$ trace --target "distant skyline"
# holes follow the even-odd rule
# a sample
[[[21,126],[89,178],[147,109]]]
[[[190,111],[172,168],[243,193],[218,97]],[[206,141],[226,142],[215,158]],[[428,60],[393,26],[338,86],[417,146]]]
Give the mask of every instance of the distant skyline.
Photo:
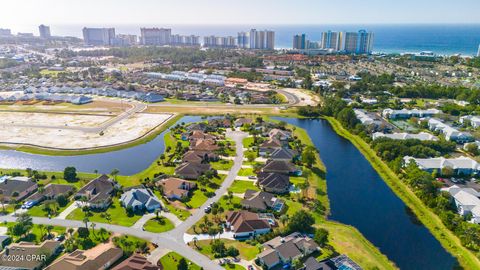
[[[147,26],[160,26],[164,24],[239,24],[248,25],[261,24],[265,25],[282,24],[453,24],[480,24],[480,0],[458,0],[454,1],[438,0],[404,0],[400,1],[384,0],[346,0],[342,1],[308,0],[245,0],[239,1],[217,0],[140,0],[136,1],[118,0],[83,0],[75,1],[53,0],[2,0],[0,4],[0,28],[23,29],[27,26],[43,24],[51,25],[82,24],[90,26],[112,26],[120,24],[143,24]]]

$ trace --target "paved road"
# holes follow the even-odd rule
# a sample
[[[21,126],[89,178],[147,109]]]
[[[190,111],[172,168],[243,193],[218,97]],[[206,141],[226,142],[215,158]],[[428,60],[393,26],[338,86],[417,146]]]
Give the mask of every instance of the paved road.
[[[234,160],[234,165],[220,187],[216,192],[215,196],[207,200],[202,207],[186,220],[177,226],[173,230],[163,233],[153,233],[145,231],[139,228],[122,226],[95,222],[97,229],[102,228],[115,233],[132,235],[149,241],[158,245],[159,250],[169,249],[178,253],[205,269],[212,270],[225,270],[221,266],[204,255],[188,246],[184,241],[184,235],[188,229],[205,215],[203,208],[211,203],[218,201],[227,191],[237,176],[243,161],[242,141],[248,134],[240,131],[228,131],[226,136],[236,142],[236,156]],[[66,227],[82,227],[86,225],[81,221],[54,218],[32,217],[33,224],[42,224]],[[15,222],[17,217],[10,215],[0,216],[0,222]]]
[[[281,89],[277,89],[276,91],[281,94],[285,96],[288,100],[288,105],[293,106],[298,105],[296,104],[300,103],[300,98],[296,95],[294,94]]]

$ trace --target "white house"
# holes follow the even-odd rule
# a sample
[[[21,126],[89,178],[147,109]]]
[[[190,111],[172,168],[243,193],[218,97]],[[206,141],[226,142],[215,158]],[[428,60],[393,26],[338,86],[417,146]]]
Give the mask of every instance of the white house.
[[[470,222],[478,224],[480,223],[480,193],[475,190],[471,188],[461,188],[455,185],[447,188],[440,189],[449,193],[452,197],[454,201],[457,208],[458,213],[463,216],[472,215]]]
[[[422,110],[417,109],[407,110],[409,109],[394,110],[389,108],[383,110],[382,115],[383,117],[393,119],[401,118],[422,117],[431,117],[437,114],[442,113],[440,110],[436,109],[432,109]]]
[[[425,171],[431,172],[435,171],[440,174],[443,168],[451,168],[456,175],[467,175],[478,174],[480,168],[480,164],[474,160],[468,157],[460,157],[448,159],[442,157],[432,158],[416,158],[408,156],[403,158],[405,166],[411,162],[415,162],[419,168]]]
[[[416,139],[424,141],[436,141],[439,139],[438,138],[431,134],[424,132],[419,133],[417,134],[403,133],[399,133],[387,134],[380,132],[374,132],[372,136],[373,140],[384,137],[396,140]]]
[[[433,131],[437,131],[441,133],[445,136],[445,139],[450,141],[454,141],[458,143],[463,143],[470,142],[474,140],[473,136],[470,133],[466,132],[462,132],[448,125],[437,119],[433,118],[432,118],[428,120],[428,125],[429,129]]]
[[[120,200],[122,204],[126,208],[131,207],[134,211],[141,210],[153,211],[157,209],[161,208],[162,205],[159,199],[149,190],[145,188],[134,188],[129,190],[122,194]]]
[[[359,109],[354,109],[354,112],[358,120],[364,125],[369,125],[374,124],[375,120],[364,111]]]
[[[463,116],[459,118],[459,122],[465,125],[468,121],[470,124],[473,128],[477,128],[480,127],[480,116],[475,116],[469,115],[467,116]]]

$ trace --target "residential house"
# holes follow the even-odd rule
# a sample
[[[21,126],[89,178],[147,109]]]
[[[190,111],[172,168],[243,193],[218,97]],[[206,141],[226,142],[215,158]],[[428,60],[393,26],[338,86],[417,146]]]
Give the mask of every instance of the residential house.
[[[268,219],[259,217],[259,214],[246,211],[242,210],[243,211],[232,211],[228,212],[226,220],[226,225],[234,234],[234,238],[245,238],[252,237],[270,232],[271,228],[270,224],[272,221]]]
[[[208,125],[212,127],[219,128],[230,128],[232,125],[232,123],[230,119],[224,118],[214,118],[216,119],[211,119],[208,121]]]
[[[397,110],[389,109],[384,109],[382,113],[382,116],[386,118],[395,119],[407,119],[413,117],[417,117],[421,118],[428,117],[433,117],[434,115],[442,113],[440,110],[436,109],[425,109],[427,110],[414,109],[410,110],[406,109]]]
[[[200,151],[204,151],[211,152],[215,151],[219,149],[219,147],[214,140],[206,139],[201,139],[197,140],[193,141],[195,142],[191,142],[190,147],[191,150]]]
[[[198,163],[206,163],[211,161],[215,161],[219,159],[219,156],[213,152],[208,151],[190,150],[183,155],[182,160],[183,162]]]
[[[309,257],[304,263],[304,268],[301,270],[336,270],[337,268],[328,260],[319,262],[318,260],[313,257]]]
[[[111,243],[101,243],[93,248],[85,251],[78,249],[70,253],[65,254],[56,260],[44,270],[102,270],[107,269],[120,259],[122,257],[123,253],[122,249],[116,247]]]
[[[76,193],[75,198],[79,199],[84,197],[86,200],[86,205],[92,208],[96,208],[103,209],[108,207],[111,203],[114,191],[116,187],[116,183],[105,174],[92,180],[84,186]]]
[[[460,157],[447,159],[442,157],[432,158],[416,158],[407,156],[403,158],[405,166],[411,162],[415,162],[421,170],[427,171],[431,173],[435,171],[440,174],[442,173],[442,169],[449,168],[453,170],[453,174],[458,175],[467,175],[478,174],[480,167],[479,163],[472,159],[468,157]]]
[[[465,217],[467,216],[471,216],[470,222],[480,224],[480,192],[477,191],[471,188],[461,188],[456,185],[446,188],[442,188],[441,191],[448,192],[451,196],[456,206],[457,210],[459,214]]]
[[[36,191],[38,187],[37,183],[29,178],[25,177],[11,177],[5,176],[0,178],[0,193],[3,197],[3,201],[8,202],[14,200],[19,201],[25,198],[32,193]]]
[[[29,197],[26,200],[34,203],[38,203],[44,200],[50,200],[55,199],[59,196],[62,195],[66,198],[67,198],[72,195],[74,191],[74,187],[70,185],[62,184],[53,184],[49,183],[51,184],[46,185],[42,191],[38,191],[33,194]]]
[[[161,270],[163,269],[162,265],[154,265],[147,260],[144,256],[138,254],[134,254],[128,258],[117,265],[110,270]]]
[[[285,237],[278,236],[268,241],[263,244],[264,250],[257,256],[259,263],[269,269],[270,269],[278,265],[290,264],[294,259],[300,259],[313,253],[314,252],[319,250],[320,248],[312,238],[303,235],[297,232],[295,232]]]
[[[215,142],[215,141],[217,138],[216,136],[206,133],[200,130],[196,130],[192,131],[188,138],[191,144],[195,144],[196,141],[201,140],[205,140]]]
[[[423,141],[438,141],[438,138],[431,134],[425,132],[421,132],[417,134],[403,133],[399,133],[387,134],[380,132],[374,132],[372,136],[373,140],[375,140],[379,138],[389,138],[395,140],[400,140],[415,139]]]
[[[181,200],[188,197],[190,191],[196,187],[196,183],[189,181],[177,178],[169,177],[171,178],[162,179],[156,182],[156,186],[162,186],[163,190],[163,195],[170,200],[176,199]]]
[[[175,170],[175,175],[185,179],[196,179],[200,176],[204,174],[206,172],[211,169],[211,168],[210,164],[193,163],[185,162],[178,166]]]
[[[239,118],[234,121],[234,126],[237,127],[241,127],[247,124],[252,124],[253,122],[254,121],[250,118]]]
[[[47,240],[39,244],[29,242],[25,242],[13,243],[4,249],[0,254],[0,258],[6,258],[7,255],[13,258],[25,258],[25,259],[0,260],[0,269],[12,269],[33,270],[37,270],[42,269],[43,264],[50,258],[55,255],[60,251],[61,243],[58,241],[51,240]],[[30,260],[26,259],[27,258],[32,258],[32,256],[36,256],[40,259],[35,260],[31,259]]]
[[[287,141],[292,138],[292,134],[291,131],[274,128],[275,129],[270,130],[269,134],[268,136],[272,139],[276,139],[282,141]]]
[[[276,173],[271,173],[261,172],[257,174],[257,183],[262,190],[269,192],[280,194],[289,192],[289,189],[291,185],[290,180],[288,175]]]
[[[284,201],[278,198],[273,194],[268,192],[251,190],[246,190],[244,194],[244,198],[241,202],[242,207],[251,210],[257,211],[264,212],[271,209],[277,212],[281,212],[284,206]]]
[[[445,137],[446,140],[453,141],[459,143],[465,143],[470,142],[474,140],[474,138],[470,133],[466,132],[462,132],[448,125],[437,119],[433,118],[432,118],[428,120],[428,126],[430,130],[435,131],[442,133]]]
[[[272,173],[289,174],[294,174],[298,175],[302,173],[301,172],[294,164],[289,161],[285,160],[268,160],[267,162],[262,169],[262,172]]]
[[[162,205],[160,201],[149,189],[145,188],[133,188],[121,194],[120,200],[121,204],[126,208],[130,208],[136,211],[146,210],[151,212],[162,207]]]
[[[476,128],[480,127],[480,116],[476,116],[468,115],[467,116],[463,116],[459,118],[459,122],[465,125],[468,123],[474,128],[476,129]]]
[[[196,130],[199,130],[205,132],[207,130],[208,126],[206,123],[200,122],[202,123],[194,123],[187,126],[186,129],[188,132],[192,132]]]
[[[332,262],[335,269],[345,269],[358,270],[362,270],[362,268],[355,262],[346,255],[344,254],[338,256],[337,257],[331,258],[328,260],[331,264]]]
[[[299,155],[298,152],[292,149],[288,148],[279,148],[281,149],[276,149],[269,155],[269,159],[273,160],[277,160],[292,161],[298,159]]]
[[[261,156],[265,156],[270,154],[274,151],[278,149],[281,149],[283,146],[282,142],[281,142],[277,139],[270,139],[260,144],[259,149],[259,155]]]

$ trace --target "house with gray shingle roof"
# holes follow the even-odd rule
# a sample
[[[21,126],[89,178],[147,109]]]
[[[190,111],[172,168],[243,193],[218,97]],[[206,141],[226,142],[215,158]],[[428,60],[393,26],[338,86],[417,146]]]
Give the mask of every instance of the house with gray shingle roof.
[[[150,212],[154,211],[155,209],[159,209],[163,206],[160,201],[149,189],[145,188],[134,188],[127,191],[121,195],[120,201],[122,205],[126,208],[131,208],[135,211],[139,211],[146,210]]]

